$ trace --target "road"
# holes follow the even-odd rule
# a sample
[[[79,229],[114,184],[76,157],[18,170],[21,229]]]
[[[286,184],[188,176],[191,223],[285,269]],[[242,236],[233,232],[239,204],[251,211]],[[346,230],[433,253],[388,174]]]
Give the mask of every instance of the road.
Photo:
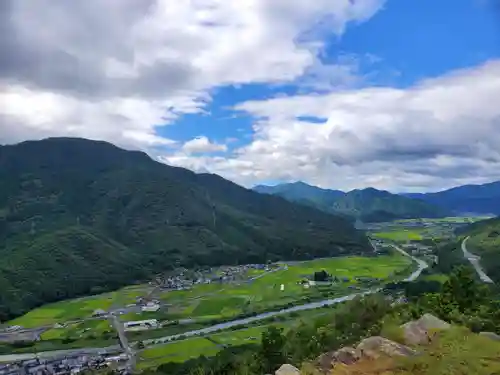
[[[401,248],[396,245],[392,244],[391,246],[397,250],[399,252],[408,257],[409,257],[418,264],[418,269],[412,273],[409,277],[404,280],[410,282],[414,281],[419,277],[423,270],[428,268],[429,266],[426,262],[411,255]]]
[[[480,257],[469,252],[466,246],[467,241],[469,240],[470,236],[467,236],[462,242],[461,246],[464,256],[472,265],[475,268],[476,272],[480,278],[484,283],[494,283],[492,279],[487,275],[480,264]]]
[[[288,314],[293,312],[302,311],[320,308],[326,305],[333,305],[353,299],[357,297],[372,294],[381,290],[381,288],[375,288],[362,292],[354,293],[341,297],[314,302],[309,303],[275,311],[263,313],[255,316],[235,320],[218,324],[212,326],[197,330],[190,331],[179,334],[161,337],[149,340],[144,340],[143,343],[149,347],[154,346],[156,342],[167,343],[182,337],[191,337],[196,335],[213,333],[217,331],[251,323],[273,317]],[[77,353],[88,354],[95,354],[105,352],[117,351],[121,349],[119,345],[105,348],[90,348],[78,350],[74,350],[51,352],[47,352],[4,356],[0,355],[0,362],[12,361],[39,357],[43,356],[46,357],[75,354]],[[414,281],[421,273],[424,269],[428,268],[428,264],[424,261],[414,257],[395,245],[392,245],[396,250],[415,261],[418,265],[418,269],[403,281]],[[131,351],[131,350],[126,340],[120,342]],[[119,336],[122,341],[120,330],[118,327]],[[117,327],[121,326],[120,321],[119,323]],[[128,356],[131,353],[127,352]]]

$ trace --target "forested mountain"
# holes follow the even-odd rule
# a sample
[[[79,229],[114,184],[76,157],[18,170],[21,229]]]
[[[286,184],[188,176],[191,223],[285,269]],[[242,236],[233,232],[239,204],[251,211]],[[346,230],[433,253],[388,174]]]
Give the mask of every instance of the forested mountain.
[[[500,215],[500,181],[479,185],[466,185],[457,187],[443,191],[434,193],[414,193],[402,194],[405,196],[423,201],[452,211],[456,214],[489,214]]]
[[[156,162],[143,153],[123,150],[107,143],[80,139],[55,138],[0,147],[0,320],[17,315],[39,304],[103,289],[115,288],[138,279],[149,277],[156,272],[181,265],[187,266],[245,262],[260,262],[285,258],[303,258],[371,251],[366,237],[344,220],[311,208],[291,203],[281,198],[259,194],[241,187],[216,175],[194,173],[185,169],[172,167]]]
[[[467,249],[473,253],[479,255],[481,258],[481,264],[484,268],[486,273],[496,282],[500,282],[500,218],[495,218],[473,223],[464,228],[459,231],[459,234],[463,236],[470,236],[470,238],[467,242]]]
[[[371,188],[356,190],[345,193],[341,191],[324,189],[308,185],[302,182],[283,184],[275,186],[256,186],[253,190],[263,193],[281,196],[288,200],[317,208],[327,212],[343,216],[347,216],[368,222],[387,221],[405,218],[418,218],[425,217],[429,218],[446,216],[450,211],[431,204],[399,195]]]
[[[292,201],[297,201],[304,200],[318,205],[327,206],[331,205],[337,198],[342,197],[345,193],[341,191],[337,190],[324,189],[304,183],[304,182],[298,182],[281,184],[274,186],[258,185],[253,188],[256,192],[277,195]]]

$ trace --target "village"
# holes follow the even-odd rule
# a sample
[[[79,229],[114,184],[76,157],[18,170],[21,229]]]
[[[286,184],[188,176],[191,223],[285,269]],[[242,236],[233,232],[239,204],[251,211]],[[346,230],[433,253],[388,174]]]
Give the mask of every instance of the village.
[[[279,267],[274,264],[249,264],[242,265],[215,267],[209,267],[195,271],[182,268],[164,275],[157,277],[154,282],[158,286],[164,290],[179,290],[188,289],[199,284],[209,284],[214,282],[223,283],[228,283],[247,280],[260,276],[249,277],[249,271],[254,270],[262,271],[262,273],[269,272]]]
[[[94,371],[106,369],[112,369],[121,373],[126,373],[126,363],[127,357],[122,354],[113,355],[109,356],[104,354],[88,355],[76,355],[70,356],[64,356],[48,358],[35,358],[18,361],[6,364],[0,364],[0,375],[74,375],[90,371]]]

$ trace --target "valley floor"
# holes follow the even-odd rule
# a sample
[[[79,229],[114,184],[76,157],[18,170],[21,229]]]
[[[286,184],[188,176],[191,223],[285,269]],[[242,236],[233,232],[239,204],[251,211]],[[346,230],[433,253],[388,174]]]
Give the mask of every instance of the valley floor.
[[[221,276],[220,280],[207,282],[208,276],[189,276],[200,279],[201,283],[184,286],[177,276],[169,279],[170,290],[164,281],[131,286],[112,292],[50,304],[36,309],[18,318],[4,324],[4,331],[0,331],[0,342],[5,335],[40,334],[40,340],[26,345],[0,345],[0,351],[7,353],[16,353],[90,347],[115,347],[118,342],[115,331],[108,319],[110,313],[120,317],[121,322],[152,320],[159,324],[151,329],[126,333],[130,342],[145,342],[146,349],[139,348],[138,358],[142,367],[154,366],[169,361],[183,361],[201,354],[209,355],[226,346],[239,345],[258,341],[262,332],[268,324],[280,325],[286,329],[312,314],[322,314],[321,309],[298,312],[277,317],[269,321],[252,324],[246,327],[234,327],[224,332],[213,332],[203,337],[192,337],[170,343],[161,343],[159,339],[200,329],[224,322],[297,305],[353,294],[406,278],[416,267],[412,259],[394,250],[392,245],[398,245],[405,251],[422,259],[433,260],[432,249],[427,245],[420,244],[420,240],[452,237],[453,229],[469,220],[408,220],[389,223],[377,223],[367,229],[377,251],[373,257],[350,257],[323,259],[300,262],[289,262],[270,265],[244,266],[228,272],[228,267],[210,271],[211,275]],[[334,278],[334,282],[316,283],[312,281],[314,273],[324,270]],[[141,299],[154,302],[156,311],[143,311]],[[6,327],[16,327],[16,332],[5,332]],[[185,279],[193,270],[187,270],[183,274]],[[100,310],[103,316],[93,317]]]

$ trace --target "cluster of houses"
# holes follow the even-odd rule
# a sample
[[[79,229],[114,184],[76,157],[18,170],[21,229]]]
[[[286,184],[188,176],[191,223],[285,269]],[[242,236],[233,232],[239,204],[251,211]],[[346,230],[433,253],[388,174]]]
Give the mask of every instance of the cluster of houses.
[[[223,283],[228,283],[240,280],[245,277],[245,276],[250,269],[267,271],[271,269],[272,265],[260,264],[249,264],[247,265],[227,266],[215,268],[209,268],[195,273],[191,273],[186,270],[182,270],[177,274],[157,279],[157,283],[164,289],[177,290],[189,289],[195,285],[202,284],[208,284],[216,282]]]
[[[8,327],[0,332],[0,342],[10,343],[23,341],[24,342],[31,342],[40,340],[40,336],[45,330],[45,328],[26,329],[20,326],[16,325],[17,326],[12,326]]]
[[[77,355],[69,357],[51,358],[44,359],[40,358],[29,359],[6,364],[0,364],[0,375],[71,375],[78,374],[89,371],[96,371],[104,369],[114,369],[120,371],[125,369],[125,365],[127,358],[125,354],[113,356],[97,355],[92,356],[84,355]]]

